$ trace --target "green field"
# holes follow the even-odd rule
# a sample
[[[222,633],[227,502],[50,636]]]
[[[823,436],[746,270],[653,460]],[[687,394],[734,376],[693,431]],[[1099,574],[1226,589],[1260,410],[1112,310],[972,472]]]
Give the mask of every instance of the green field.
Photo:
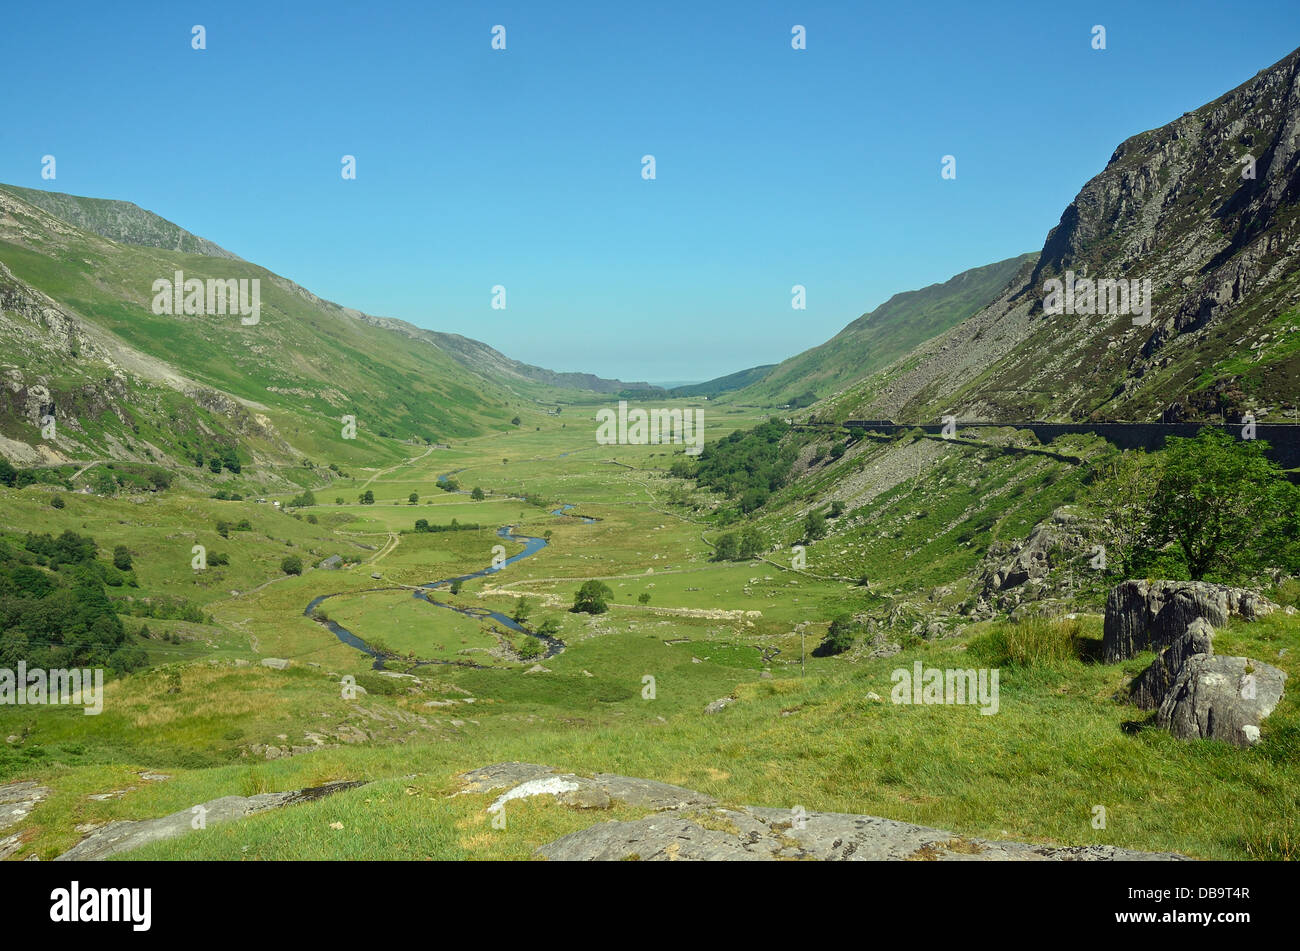
[[[0,777],[38,780],[53,790],[23,824],[21,857],[52,858],[78,841],[85,823],[160,815],[224,795],[297,788],[336,779],[370,779],[362,789],[140,849],[124,858],[519,858],[591,817],[520,803],[507,831],[489,828],[481,795],[450,797],[461,771],[508,759],[653,778],[697,788],[728,802],[874,814],[985,837],[1179,851],[1202,858],[1294,857],[1300,711],[1292,691],[1267,721],[1264,743],[1249,751],[1173,740],[1117,695],[1149,657],[1107,667],[1094,662],[1101,591],[1081,593],[1084,639],[1074,656],[1022,669],[990,655],[988,634],[1005,622],[974,622],[953,636],[927,640],[903,633],[901,653],[875,659],[860,649],[832,658],[812,654],[836,613],[901,611],[942,583],[955,604],[967,595],[969,570],[992,541],[1020,536],[1078,489],[1079,470],[1051,457],[917,441],[926,463],[807,551],[807,571],[791,571],[786,548],[746,562],[711,562],[716,498],[667,475],[671,447],[593,447],[575,411],[565,427],[468,439],[366,480],[378,503],[358,505],[355,485],[337,506],[327,485],[315,489],[319,504],[291,514],[257,502],[221,502],[175,489],[145,499],[69,495],[65,509],[50,508],[47,488],[0,489],[6,531],[85,531],[106,551],[125,543],[136,558],[137,598],[177,595],[201,607],[202,624],[126,617],[128,631],[149,624],[152,668],[110,682],[102,716],[64,708],[0,708],[0,734],[19,738],[0,749]],[[539,553],[438,599],[508,614],[524,596],[531,626],[553,618],[566,648],[539,666],[503,655],[493,625],[415,600],[409,587],[489,566],[505,526],[551,541]],[[973,665],[1002,666],[1000,714],[987,717],[968,707],[916,707],[873,702],[870,693],[888,698],[895,668]],[[757,523],[769,546],[797,541],[797,523],[808,502],[899,449],[868,441],[832,475],[810,473],[779,492]],[[1251,654],[1300,676],[1300,624],[1279,615],[1220,631],[1219,650]],[[303,611],[320,594],[328,617],[392,652],[386,669],[419,679],[387,678]],[[568,612],[579,585],[603,578],[615,595],[606,614]],[[194,572],[188,552],[195,542],[230,553],[230,566]],[[414,519],[478,524],[476,531],[413,533]],[[309,566],[335,552],[361,558],[353,567],[327,572]],[[286,552],[302,553],[307,571],[287,577],[277,567]],[[350,673],[367,691],[353,701],[341,697],[340,680]],[[252,523],[224,540],[214,530],[218,518]],[[456,469],[464,492],[442,492],[436,477]],[[703,715],[704,705],[729,694],[739,699],[719,715]],[[1088,456],[1105,448],[1080,438],[1061,450]],[[757,413],[725,416],[727,426],[749,427],[763,418]],[[1102,831],[1089,822],[1099,803],[1112,819]],[[563,503],[594,522],[550,514]],[[287,659],[287,671],[260,666],[266,657]],[[148,769],[168,774],[166,782],[141,782]],[[267,760],[265,746],[300,751]],[[416,662],[470,660],[483,668]],[[839,579],[869,575],[869,588]]]

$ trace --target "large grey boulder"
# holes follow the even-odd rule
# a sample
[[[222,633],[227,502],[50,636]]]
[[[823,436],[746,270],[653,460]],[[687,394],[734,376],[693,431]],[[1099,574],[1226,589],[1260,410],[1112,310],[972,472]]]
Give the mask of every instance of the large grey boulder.
[[[1145,650],[1160,650],[1173,644],[1196,618],[1202,618],[1215,627],[1223,626],[1232,617],[1252,620],[1276,610],[1276,605],[1253,591],[1205,582],[1128,580],[1116,585],[1108,594],[1103,631],[1103,659],[1109,663],[1130,658]]]
[[[1195,654],[1186,660],[1159,708],[1156,723],[1181,739],[1215,739],[1241,747],[1253,745],[1260,740],[1260,722],[1272,712],[1283,695],[1286,673],[1278,668],[1249,658]]]
[[[1149,710],[1158,708],[1168,694],[1187,660],[1194,655],[1209,655],[1213,653],[1212,638],[1215,631],[1204,618],[1197,618],[1192,621],[1187,630],[1157,656],[1153,663],[1134,680],[1131,689],[1131,699],[1140,708]]]

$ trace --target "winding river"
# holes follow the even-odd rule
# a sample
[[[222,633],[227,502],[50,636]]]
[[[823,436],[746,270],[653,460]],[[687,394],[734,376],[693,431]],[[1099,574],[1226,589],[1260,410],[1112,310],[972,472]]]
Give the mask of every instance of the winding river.
[[[516,562],[532,556],[547,546],[545,538],[514,534],[512,526],[504,526],[495,533],[502,539],[525,544],[522,551],[506,559],[498,566],[491,565],[473,573],[425,583],[414,590],[412,596],[433,606],[450,610],[474,619],[490,619],[511,630],[531,636],[545,643],[546,649],[539,659],[550,658],[564,649],[564,642],[557,638],[529,630],[504,614],[482,608],[458,606],[435,599],[430,593],[441,587],[493,574]],[[386,659],[398,656],[372,647],[354,633],[331,619],[313,618],[330,630],[341,642],[366,654],[375,660],[371,669],[382,670]],[[411,589],[406,586],[385,586],[318,596],[308,603],[303,613],[310,618],[318,606],[330,598],[361,593]],[[463,666],[483,669],[487,666],[469,661],[443,660],[418,660],[411,666],[421,666],[434,664]],[[564,513],[573,505],[565,505],[550,514],[572,518]],[[593,518],[581,517],[585,524],[595,523]],[[438,481],[443,481],[454,472],[438,476]]]

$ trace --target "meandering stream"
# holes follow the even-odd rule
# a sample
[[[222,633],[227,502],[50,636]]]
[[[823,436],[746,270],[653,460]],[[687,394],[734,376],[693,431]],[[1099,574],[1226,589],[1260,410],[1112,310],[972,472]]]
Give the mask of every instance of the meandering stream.
[[[560,639],[529,630],[504,614],[483,608],[458,606],[433,598],[429,593],[441,587],[497,573],[510,565],[536,554],[549,544],[544,538],[515,534],[512,526],[506,525],[497,530],[497,537],[524,544],[524,550],[507,558],[499,565],[492,565],[469,574],[423,583],[411,595],[433,606],[447,609],[475,619],[491,619],[507,628],[538,639],[546,645],[546,651],[541,655],[541,659],[552,657],[564,649],[564,642]],[[355,591],[321,595],[309,602],[304,611],[305,616],[312,617],[332,632],[341,642],[366,654],[374,659],[373,669],[383,670],[385,659],[396,655],[373,648],[353,632],[331,619],[313,617],[313,613],[320,604],[333,597],[364,593],[397,590],[411,590],[406,586],[383,586]],[[469,661],[445,660],[418,660],[412,666],[440,664],[483,668],[487,666]],[[565,505],[550,514],[572,518],[564,513],[573,505]],[[593,518],[580,517],[585,524],[595,523]],[[450,473],[438,477],[438,481],[444,481]]]

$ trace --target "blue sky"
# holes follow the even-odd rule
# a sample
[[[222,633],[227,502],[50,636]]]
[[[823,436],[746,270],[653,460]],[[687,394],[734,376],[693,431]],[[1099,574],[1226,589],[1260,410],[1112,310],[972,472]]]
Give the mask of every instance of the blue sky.
[[[10,3],[0,35],[0,182],[130,200],[342,304],[483,340],[515,358],[560,370],[583,370],[630,380],[699,380],[787,357],[827,338],[892,295],[1040,246],[1064,208],[1122,140],[1210,101],[1288,54],[1300,41],[1300,3],[1020,3],[485,3],[237,2]],[[807,310],[790,309],[793,284],[807,286]],[[793,25],[807,27],[807,50],[790,49]],[[57,180],[39,177],[44,154],[57,157]],[[207,50],[191,49],[192,25],[206,26]],[[357,156],[357,180],[339,175],[344,154]],[[657,179],[641,179],[641,156],[655,155]],[[1090,48],[1095,24],[1106,26],[1107,50]],[[505,285],[507,309],[491,309],[491,288]],[[490,49],[495,24],[506,27],[506,51]],[[941,179],[941,158],[956,156],[957,178]]]

